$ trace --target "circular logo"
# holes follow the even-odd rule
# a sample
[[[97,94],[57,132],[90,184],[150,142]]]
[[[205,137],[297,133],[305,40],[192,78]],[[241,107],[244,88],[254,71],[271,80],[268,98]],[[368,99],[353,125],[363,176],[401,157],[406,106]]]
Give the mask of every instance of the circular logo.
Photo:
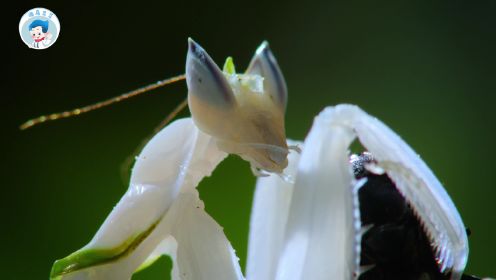
[[[22,17],[19,24],[19,32],[22,40],[29,48],[38,49],[46,49],[55,43],[59,36],[60,30],[60,23],[56,15],[48,9],[42,8],[33,8],[25,13]]]

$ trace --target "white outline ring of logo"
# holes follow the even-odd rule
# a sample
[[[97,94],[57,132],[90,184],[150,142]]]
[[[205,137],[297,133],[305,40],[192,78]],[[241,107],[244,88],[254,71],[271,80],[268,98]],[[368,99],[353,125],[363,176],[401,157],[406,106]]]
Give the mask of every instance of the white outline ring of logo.
[[[22,40],[29,48],[40,50],[41,49],[45,49],[51,46],[55,43],[59,36],[60,32],[60,23],[58,17],[51,11],[45,8],[38,7],[28,10],[21,18],[19,25],[19,33]],[[41,41],[35,41],[30,35],[30,30],[28,30],[28,24],[33,22],[31,20],[41,20],[48,21],[48,28],[47,32],[50,32],[50,37],[45,40],[45,36]]]

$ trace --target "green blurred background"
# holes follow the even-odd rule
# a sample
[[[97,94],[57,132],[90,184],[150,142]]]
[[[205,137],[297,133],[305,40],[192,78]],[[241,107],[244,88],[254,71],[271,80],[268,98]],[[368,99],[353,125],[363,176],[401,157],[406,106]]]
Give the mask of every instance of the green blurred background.
[[[218,63],[222,63],[227,55],[233,56],[238,70],[244,69],[258,45],[268,39],[285,75],[289,89],[289,103],[286,118],[287,136],[294,139],[303,139],[310,127],[314,116],[326,106],[341,103],[354,103],[381,119],[402,136],[425,160],[445,186],[472,232],[467,272],[483,276],[496,276],[495,254],[496,250],[495,181],[494,121],[496,42],[496,2],[467,0],[431,1],[268,1],[264,2],[154,1],[18,1],[16,9],[4,9],[6,39],[3,44],[7,49],[2,60],[2,113],[3,181],[1,221],[1,279],[47,279],[53,261],[87,244],[128,186],[121,177],[120,168],[124,161],[153,129],[186,95],[186,84],[182,82],[106,109],[68,120],[59,121],[21,132],[17,126],[28,118],[92,103],[167,77],[183,73],[188,35],[200,43]],[[207,210],[224,228],[244,267],[246,259],[248,225],[255,180],[245,162],[230,156],[199,188]],[[25,11],[38,6],[48,8],[57,14],[61,23],[61,34],[55,45],[46,50],[36,51],[27,48],[20,39],[16,25]],[[164,257],[158,264],[136,275],[132,279],[168,279],[170,261]]]

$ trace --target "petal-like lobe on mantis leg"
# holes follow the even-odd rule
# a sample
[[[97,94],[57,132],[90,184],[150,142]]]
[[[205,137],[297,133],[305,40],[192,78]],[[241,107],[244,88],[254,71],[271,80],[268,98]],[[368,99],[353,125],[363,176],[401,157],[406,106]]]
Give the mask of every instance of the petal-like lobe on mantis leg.
[[[369,115],[356,106],[350,105],[340,105],[328,108],[320,114],[332,120],[334,124],[349,128],[354,130],[363,146],[372,154],[380,167],[385,170],[396,186],[417,215],[431,241],[441,271],[451,272],[451,279],[459,279],[465,267],[468,256],[468,242],[464,224],[454,204],[446,191],[430,169],[408,144],[382,122]]]
[[[212,279],[227,280],[240,280],[244,278],[238,265],[238,259],[235,255],[234,251],[223,232],[222,228],[204,211],[203,204],[199,199],[197,193],[181,193],[164,219],[171,229],[171,235],[162,241],[150,255],[145,264],[152,262],[162,255],[169,255],[173,260],[172,280],[208,280]]]
[[[296,170],[300,156],[297,152],[293,152],[288,155],[289,165],[284,171],[285,180],[279,174],[272,174],[267,177],[260,177],[257,181],[252,210],[251,214],[248,255],[246,275],[248,280],[271,280],[275,279],[276,269],[283,245],[284,234],[288,216],[289,208],[294,186],[294,179],[296,175]],[[300,143],[292,141],[288,141],[288,145],[299,145]]]
[[[197,275],[201,272],[196,270],[209,265],[211,274],[220,279],[240,279],[239,265],[233,255],[232,249],[222,230],[204,211],[195,188],[204,176],[209,176],[220,161],[227,155],[218,149],[211,137],[199,131],[190,119],[183,119],[170,124],[155,136],[145,147],[139,156],[133,170],[129,189],[113,210],[90,243],[81,249],[65,258],[57,261],[52,268],[51,279],[130,279],[133,273],[156,249],[165,239],[170,240],[174,238],[177,242],[176,271],[186,271],[192,275]],[[186,229],[189,231],[192,224],[205,227],[205,233],[200,231],[179,237],[174,235]],[[181,255],[196,254],[198,266],[189,269]],[[218,253],[215,261],[211,261],[211,252],[205,255],[205,247]],[[186,275],[175,279],[193,279]],[[191,244],[201,247],[192,249]],[[203,247],[197,244],[208,244]]]
[[[265,41],[260,45],[251,61],[246,73],[247,74],[256,74],[264,77],[264,86],[266,94],[270,94],[273,100],[284,113],[285,110],[288,96],[286,83],[283,75],[276,60],[269,47],[269,43]]]
[[[299,280],[310,279],[314,280],[337,279],[347,280],[353,278],[358,270],[358,260],[359,252],[356,245],[360,243],[358,231],[360,226],[357,210],[356,192],[353,186],[355,182],[348,160],[348,147],[355,137],[353,130],[345,126],[333,125],[332,121],[323,116],[318,116],[315,120],[309,134],[305,140],[297,172],[287,223],[283,248],[276,275],[276,280]]]
[[[189,94],[197,98],[206,104],[207,104],[220,110],[226,110],[232,108],[236,103],[232,90],[223,73],[204,49],[190,38],[187,43],[189,45],[186,62],[186,78]]]

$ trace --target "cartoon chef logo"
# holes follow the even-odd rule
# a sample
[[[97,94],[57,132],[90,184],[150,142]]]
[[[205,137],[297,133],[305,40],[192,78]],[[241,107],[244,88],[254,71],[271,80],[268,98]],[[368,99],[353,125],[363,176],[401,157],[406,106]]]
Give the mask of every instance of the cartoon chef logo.
[[[59,36],[60,32],[60,23],[56,15],[48,9],[42,8],[34,8],[25,13],[21,19],[19,25],[19,30],[21,38],[28,47],[35,49],[45,49],[53,45]]]

